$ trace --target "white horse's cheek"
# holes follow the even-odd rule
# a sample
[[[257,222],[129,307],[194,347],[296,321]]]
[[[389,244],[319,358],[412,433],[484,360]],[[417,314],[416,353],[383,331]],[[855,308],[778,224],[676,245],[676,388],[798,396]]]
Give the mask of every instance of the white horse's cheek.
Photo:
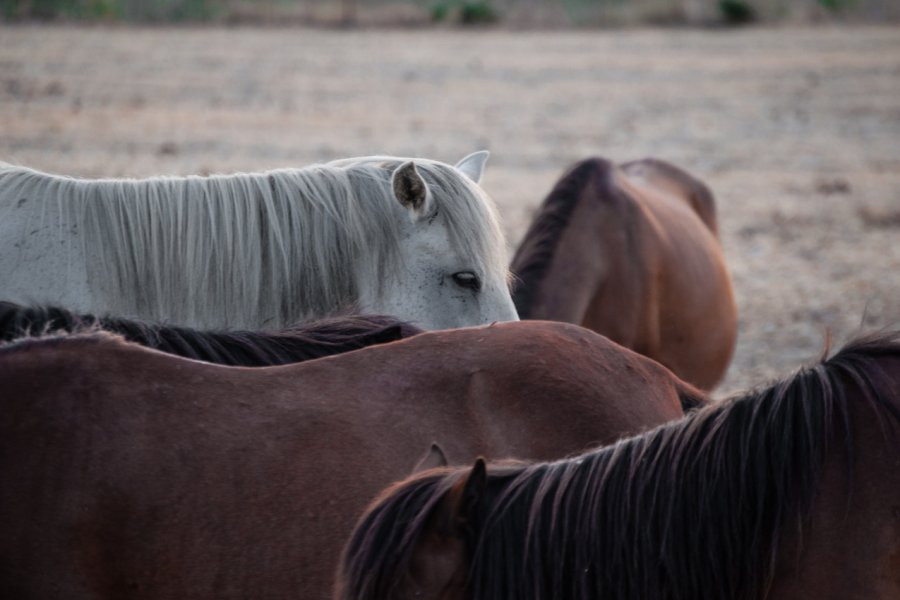
[[[510,297],[504,282],[502,288],[493,287],[490,291],[491,296],[485,296],[482,300],[486,308],[491,314],[490,322],[501,321],[518,321],[519,317],[514,304]]]

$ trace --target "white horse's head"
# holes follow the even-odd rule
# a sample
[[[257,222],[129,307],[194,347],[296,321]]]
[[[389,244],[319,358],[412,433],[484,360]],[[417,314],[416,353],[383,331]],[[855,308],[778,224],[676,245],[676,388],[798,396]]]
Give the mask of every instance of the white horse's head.
[[[257,173],[178,178],[160,177],[138,180],[79,180],[39,173],[28,169],[0,168],[0,234],[0,278],[8,300],[43,297],[88,312],[107,312],[162,320],[198,327],[275,328],[329,315],[352,306],[367,312],[395,315],[430,329],[479,325],[518,318],[508,289],[506,245],[492,203],[478,185],[488,153],[475,153],[454,166],[430,160],[374,157],[341,160],[330,164]],[[12,246],[38,224],[25,249]],[[53,204],[22,202],[22,198],[45,199]]]
[[[506,244],[492,201],[478,185],[489,153],[483,150],[467,156],[455,166],[425,159],[381,159],[378,164],[382,172],[389,175],[390,193],[395,200],[395,211],[398,260],[383,260],[364,256],[357,271],[359,296],[358,305],[361,311],[397,315],[427,329],[440,329],[487,324],[497,321],[519,320],[508,287],[508,265]],[[378,278],[383,280],[376,284],[371,279]]]

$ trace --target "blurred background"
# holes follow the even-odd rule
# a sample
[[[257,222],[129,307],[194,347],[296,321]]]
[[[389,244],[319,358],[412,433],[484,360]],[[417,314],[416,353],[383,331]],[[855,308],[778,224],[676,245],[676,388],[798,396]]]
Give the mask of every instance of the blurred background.
[[[570,163],[595,154],[619,161],[653,155],[677,164],[707,182],[717,196],[722,241],[735,284],[740,315],[738,346],[732,368],[716,395],[759,384],[818,357],[828,330],[840,341],[858,331],[900,325],[900,3],[895,0],[314,0],[0,0],[0,160],[87,178],[263,170],[368,154],[423,156],[450,162],[483,147],[493,152],[483,185],[499,206],[512,251],[542,199]]]
[[[471,24],[503,23],[509,26],[578,26],[673,25],[677,24],[708,25],[717,23],[742,24],[753,22],[803,22],[833,20],[849,22],[876,22],[900,18],[900,4],[894,0],[2,0],[4,18],[12,19],[121,20],[131,22],[181,22],[338,24],[411,26],[445,22]]]

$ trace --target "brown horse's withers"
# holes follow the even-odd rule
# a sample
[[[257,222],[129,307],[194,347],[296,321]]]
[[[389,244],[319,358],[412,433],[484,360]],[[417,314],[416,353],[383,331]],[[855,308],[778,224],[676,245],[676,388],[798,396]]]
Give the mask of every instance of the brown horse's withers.
[[[523,322],[431,333],[296,365],[266,368],[223,367],[162,354],[102,333],[18,341],[0,350],[0,598],[303,598],[312,600],[328,597],[339,551],[363,508],[380,489],[406,475],[436,441],[452,463],[468,462],[478,456],[547,459],[561,457],[682,416],[682,406],[701,401],[698,393],[658,364],[579,327],[559,323]]]
[[[702,388],[710,389],[722,378],[730,362],[736,339],[737,318],[733,291],[718,238],[715,203],[706,185],[674,166],[651,158],[617,166],[599,157],[578,162],[559,181],[544,202],[514,257],[510,268],[519,281],[513,295],[520,318],[556,320],[580,324],[668,366],[676,375]]]

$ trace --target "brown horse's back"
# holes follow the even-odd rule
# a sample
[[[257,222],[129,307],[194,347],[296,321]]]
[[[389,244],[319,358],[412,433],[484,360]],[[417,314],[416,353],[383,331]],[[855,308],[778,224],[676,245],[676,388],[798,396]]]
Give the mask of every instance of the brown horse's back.
[[[169,356],[102,334],[20,342],[0,349],[0,474],[0,598],[295,598],[327,598],[341,545],[367,502],[388,483],[406,476],[433,441],[438,443],[452,463],[468,462],[478,456],[553,459],[680,417],[680,402],[696,394],[660,366],[581,328],[556,323],[525,322],[425,334],[392,344],[290,366],[251,369],[222,367]]]
[[[732,285],[722,250],[716,235],[713,198],[702,184],[693,187],[685,177],[667,178],[671,168],[673,176],[684,173],[666,164],[667,170],[658,170],[660,161],[641,161],[641,176],[633,177],[627,169],[628,180],[622,184],[628,195],[641,209],[630,214],[639,216],[639,222],[626,225],[639,229],[642,242],[640,262],[653,273],[643,291],[643,301],[650,309],[644,321],[647,327],[643,343],[636,341],[631,347],[662,362],[686,380],[705,389],[711,389],[724,374],[730,362],[736,340],[737,314]],[[654,165],[657,170],[647,169],[644,164]],[[696,198],[707,199],[699,203]]]
[[[513,297],[522,318],[549,319],[580,324],[667,365],[680,377],[704,389],[710,389],[723,377],[733,353],[737,326],[735,303],[730,278],[718,240],[715,201],[708,187],[674,165],[650,158],[620,166],[597,157],[578,162],[559,180],[545,200],[514,257],[510,268],[520,281]]]

